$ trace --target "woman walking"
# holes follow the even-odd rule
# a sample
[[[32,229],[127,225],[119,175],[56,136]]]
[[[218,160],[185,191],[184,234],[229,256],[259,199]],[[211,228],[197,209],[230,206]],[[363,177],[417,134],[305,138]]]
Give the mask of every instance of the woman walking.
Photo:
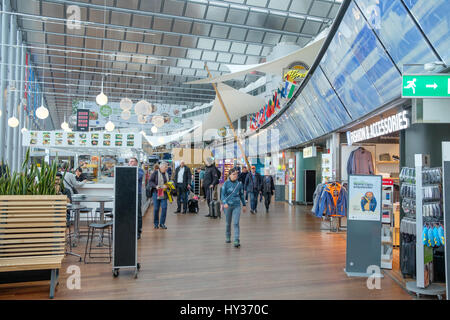
[[[169,176],[167,172],[168,166],[167,162],[160,162],[159,169],[155,169],[150,178],[147,187],[150,193],[153,200],[154,226],[155,229],[161,228],[166,229],[165,223],[167,211],[167,185],[166,185],[169,181]],[[161,207],[161,219],[159,216],[159,210]]]
[[[234,168],[229,171],[229,176],[227,180],[222,187],[221,192],[221,197],[224,208],[224,211],[226,219],[226,243],[231,243],[231,224],[233,221],[234,235],[234,245],[236,248],[240,246],[240,242],[239,238],[240,234],[239,222],[241,211],[241,201],[243,206],[242,211],[245,212],[245,208],[246,204],[244,196],[244,191],[242,183],[238,181],[238,171]]]

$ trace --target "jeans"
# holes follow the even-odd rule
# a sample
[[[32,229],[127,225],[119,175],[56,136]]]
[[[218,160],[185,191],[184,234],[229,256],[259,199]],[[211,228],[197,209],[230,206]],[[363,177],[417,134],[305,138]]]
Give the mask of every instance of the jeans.
[[[250,207],[252,211],[255,211],[257,207],[258,193],[259,192],[248,192],[248,193],[250,196]]]
[[[138,195],[138,233],[140,234],[142,231],[142,208],[141,210],[142,195],[140,192]]]
[[[167,211],[167,199],[158,199],[157,194],[157,192],[154,192],[152,196],[154,210],[153,208],[154,218],[154,225],[156,226],[160,225],[164,225],[165,223]],[[159,210],[161,206],[161,219],[159,219]]]
[[[187,202],[188,194],[186,190],[182,184],[177,184],[177,211],[181,211],[181,203],[183,203],[183,212],[186,212],[187,210]]]
[[[229,206],[228,208],[224,208],[224,211],[226,219],[226,237],[227,239],[231,238],[231,224],[233,220],[234,238],[234,240],[239,240],[240,232],[239,222],[240,218],[241,209],[240,204],[239,206],[235,206],[233,207]]]

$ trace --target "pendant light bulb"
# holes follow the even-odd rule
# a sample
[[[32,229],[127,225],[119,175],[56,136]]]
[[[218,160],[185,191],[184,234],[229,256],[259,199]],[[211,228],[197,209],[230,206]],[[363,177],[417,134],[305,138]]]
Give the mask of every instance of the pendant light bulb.
[[[65,121],[61,124],[61,128],[66,131],[69,129],[68,123]]]
[[[14,116],[13,116],[8,119],[8,126],[14,128],[18,126],[19,124],[19,120]]]
[[[40,119],[42,120],[47,118],[49,116],[49,112],[47,108],[43,105],[42,105],[37,109],[36,110],[36,116]]]
[[[158,128],[155,126],[154,125],[151,129],[152,134],[153,133],[157,133],[158,132]]]
[[[105,129],[110,132],[111,131],[113,131],[115,127],[114,123],[112,121],[108,121],[105,125]]]
[[[108,99],[106,95],[104,94],[103,89],[103,80],[102,78],[102,83],[101,90],[100,94],[97,95],[96,100],[97,104],[100,106],[106,105],[108,103]]]
[[[24,126],[21,130],[22,134],[23,134],[28,131]]]

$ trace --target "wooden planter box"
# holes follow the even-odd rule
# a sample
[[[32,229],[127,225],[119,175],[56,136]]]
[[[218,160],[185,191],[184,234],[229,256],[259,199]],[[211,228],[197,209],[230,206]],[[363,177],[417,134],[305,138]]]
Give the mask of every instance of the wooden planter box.
[[[0,196],[0,273],[9,272],[39,270],[51,270],[51,278],[50,297],[53,298],[59,270],[65,253],[65,242],[67,199],[65,195],[46,196],[42,195],[29,195],[19,196]],[[28,281],[24,277],[23,281]]]

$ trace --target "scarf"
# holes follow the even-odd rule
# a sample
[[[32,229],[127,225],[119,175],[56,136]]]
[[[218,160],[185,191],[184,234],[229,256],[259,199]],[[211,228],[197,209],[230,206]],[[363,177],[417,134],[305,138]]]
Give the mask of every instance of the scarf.
[[[162,188],[169,179],[168,178],[167,172],[164,173],[165,177],[165,181],[163,175],[160,170],[156,171],[158,172],[158,187],[161,187]]]

